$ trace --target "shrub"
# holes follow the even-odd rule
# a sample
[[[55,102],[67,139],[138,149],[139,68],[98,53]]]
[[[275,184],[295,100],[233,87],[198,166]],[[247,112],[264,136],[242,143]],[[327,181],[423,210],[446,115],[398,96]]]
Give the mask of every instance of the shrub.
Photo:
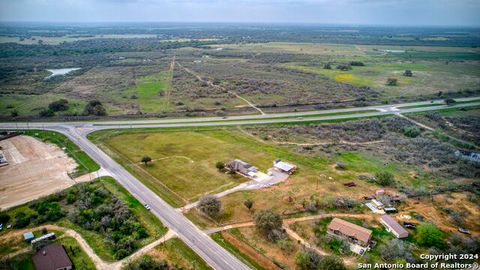
[[[60,99],[60,100],[55,101],[49,104],[48,107],[51,110],[55,112],[61,111],[65,111],[68,110],[69,106],[68,105],[68,100],[64,99]]]
[[[352,66],[365,66],[365,64],[363,62],[359,61],[351,61],[350,64]]]
[[[429,247],[435,247],[442,248],[444,245],[444,233],[441,231],[434,225],[430,223],[424,223],[420,225],[417,228],[416,240],[419,245]]]
[[[258,231],[262,233],[268,240],[273,241],[279,240],[283,235],[282,230],[281,232],[283,222],[281,216],[272,210],[259,210],[254,216],[254,222],[256,227]]]
[[[10,220],[10,216],[6,213],[0,213],[0,223],[3,224],[9,221]]]
[[[412,127],[407,127],[403,129],[403,134],[408,137],[414,138],[420,135],[421,134],[421,130],[418,128],[414,126],[410,126]]]
[[[321,258],[321,256],[317,254],[314,250],[306,249],[299,251],[296,256],[296,263],[300,270],[315,270],[320,268],[318,268]]]
[[[225,164],[223,162],[219,161],[215,163],[215,165],[218,170],[221,171],[225,169]]]
[[[245,207],[247,207],[250,211],[253,206],[253,201],[249,199],[245,200],[244,203]]]
[[[83,113],[86,115],[90,115],[103,116],[107,115],[106,110],[101,102],[97,100],[92,100],[85,106],[84,111]]]
[[[325,256],[321,257],[316,269],[327,270],[345,270],[347,269],[342,260],[336,256],[331,255],[329,256]]]
[[[151,163],[152,159],[152,158],[148,156],[143,156],[141,160],[141,162],[145,164],[146,167],[150,161]]]
[[[388,172],[380,172],[375,175],[376,182],[380,185],[383,186],[390,186],[394,184],[395,180],[394,181],[394,176],[392,173]]]
[[[202,197],[201,197],[199,201],[198,208],[204,213],[211,217],[215,217],[219,215],[220,214],[221,206],[221,201],[217,198],[211,195],[207,195]]]
[[[23,228],[29,225],[30,223],[30,217],[25,214],[26,213],[20,212],[15,216],[15,219],[13,225],[14,228]]]
[[[410,77],[414,76],[413,75],[413,72],[410,70],[405,70],[403,74],[403,76]]]
[[[168,263],[163,260],[159,261],[154,260],[151,256],[147,255],[145,255],[141,257],[132,262],[125,267],[126,270],[161,270],[178,269],[169,267]]]
[[[336,169],[339,170],[346,170],[346,164],[342,162],[337,162],[335,166]]]
[[[49,109],[41,109],[43,110],[39,111],[39,116],[42,117],[51,117],[55,115],[55,112],[53,110]]]
[[[386,84],[388,86],[397,86],[398,84],[398,80],[395,78],[388,78]]]
[[[404,242],[398,239],[394,239],[390,241],[389,241],[381,246],[380,247],[380,251],[379,249],[382,259],[383,259],[387,261],[394,261],[398,259],[403,258],[408,251],[408,248]]]

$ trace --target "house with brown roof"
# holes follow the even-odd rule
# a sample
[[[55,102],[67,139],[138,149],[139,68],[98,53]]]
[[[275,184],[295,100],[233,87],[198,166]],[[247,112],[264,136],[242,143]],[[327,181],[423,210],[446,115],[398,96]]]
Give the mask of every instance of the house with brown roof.
[[[386,215],[382,215],[380,219],[380,223],[385,227],[387,231],[392,233],[393,234],[398,238],[404,238],[408,237],[408,233],[395,219],[390,216]]]
[[[40,249],[33,257],[33,261],[36,270],[68,270],[72,269],[73,265],[64,248],[62,244],[51,244]]]
[[[350,243],[359,245],[363,247],[367,247],[371,241],[372,231],[365,228],[357,225],[338,218],[334,218],[328,226],[327,229],[327,233],[335,237],[345,239]]]

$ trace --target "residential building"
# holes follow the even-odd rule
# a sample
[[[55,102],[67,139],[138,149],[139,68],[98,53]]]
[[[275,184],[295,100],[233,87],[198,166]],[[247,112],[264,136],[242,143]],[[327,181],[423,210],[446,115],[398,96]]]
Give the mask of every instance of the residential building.
[[[398,238],[404,238],[408,237],[408,233],[395,219],[390,216],[386,215],[382,215],[384,216],[381,216],[380,221],[385,228],[386,228],[388,232],[390,232],[396,236]]]
[[[237,159],[234,160],[226,164],[226,168],[232,171],[238,172],[240,173],[248,176],[252,174],[250,173],[254,173],[257,172],[257,168],[241,160]]]
[[[68,256],[63,245],[59,244],[53,244],[44,247],[39,250],[33,257],[33,261],[36,270],[70,270],[73,266],[72,262]]]
[[[357,225],[338,218],[334,218],[328,226],[327,229],[327,233],[335,237],[346,239],[350,243],[359,245],[363,247],[367,247],[371,241],[372,231],[365,228]]]

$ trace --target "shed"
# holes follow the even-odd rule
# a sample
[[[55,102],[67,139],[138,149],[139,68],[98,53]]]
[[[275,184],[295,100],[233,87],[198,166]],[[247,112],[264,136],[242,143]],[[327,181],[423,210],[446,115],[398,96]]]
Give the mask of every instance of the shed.
[[[376,191],[376,195],[384,195],[385,194],[385,190],[383,189],[379,189],[377,190]]]
[[[408,237],[408,233],[395,219],[390,216],[386,215],[382,215],[384,216],[381,216],[380,221],[384,227],[398,238],[404,238]]]
[[[280,170],[284,172],[291,173],[293,173],[295,171],[296,167],[295,165],[285,162],[284,162],[280,160],[275,160],[274,165],[275,168]]]
[[[27,232],[23,234],[24,240],[28,242],[29,242],[35,238],[34,234],[31,232]]]
[[[371,201],[374,206],[380,209],[384,207],[384,204],[381,202],[375,199],[372,199]]]

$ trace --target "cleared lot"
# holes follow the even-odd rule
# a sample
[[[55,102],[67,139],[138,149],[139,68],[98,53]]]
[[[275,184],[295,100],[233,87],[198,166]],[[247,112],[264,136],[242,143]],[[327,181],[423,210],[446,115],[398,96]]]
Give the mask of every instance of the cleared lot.
[[[0,168],[0,208],[3,209],[19,205],[40,197],[48,195],[60,190],[67,188],[75,183],[67,174],[74,171],[77,165],[74,160],[70,158],[59,148],[56,145],[43,143],[34,138],[27,136],[18,136],[0,142],[0,144],[9,163],[9,165]]]

